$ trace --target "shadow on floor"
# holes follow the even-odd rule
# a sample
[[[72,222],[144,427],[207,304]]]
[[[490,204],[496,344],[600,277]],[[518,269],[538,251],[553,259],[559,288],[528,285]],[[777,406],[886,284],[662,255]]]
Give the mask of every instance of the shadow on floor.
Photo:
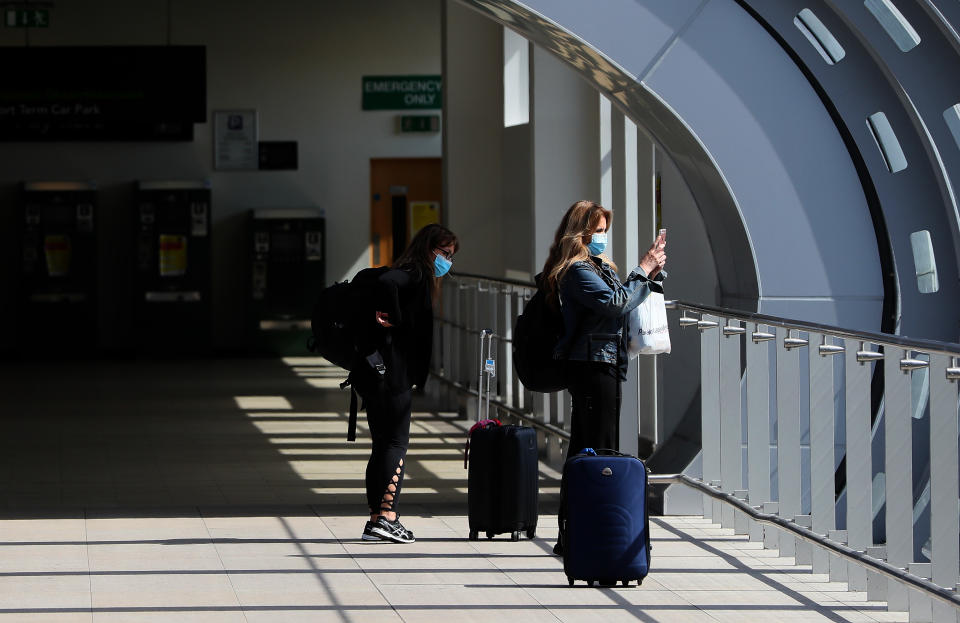
[[[257,358],[213,360],[30,362],[0,365],[0,393],[3,405],[0,422],[5,433],[0,441],[0,510],[30,512],[77,508],[108,508],[280,505],[349,505],[364,509],[364,471],[370,444],[361,412],[357,443],[346,442],[348,393],[337,388],[346,373],[317,358]],[[420,396],[416,401],[402,504],[457,506],[465,505],[466,479],[462,456],[467,424],[453,413],[437,411]],[[546,494],[559,483],[544,474]]]

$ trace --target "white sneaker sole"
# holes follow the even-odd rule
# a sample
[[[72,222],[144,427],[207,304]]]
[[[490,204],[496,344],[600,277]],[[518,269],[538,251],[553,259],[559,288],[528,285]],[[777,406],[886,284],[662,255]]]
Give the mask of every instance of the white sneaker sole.
[[[365,532],[362,536],[362,541],[379,542],[386,542],[381,536],[365,534]]]
[[[407,539],[402,539],[383,530],[376,528],[371,529],[377,536],[379,540],[387,541],[396,543],[407,544],[415,542],[415,538]],[[365,534],[363,538],[367,538]]]

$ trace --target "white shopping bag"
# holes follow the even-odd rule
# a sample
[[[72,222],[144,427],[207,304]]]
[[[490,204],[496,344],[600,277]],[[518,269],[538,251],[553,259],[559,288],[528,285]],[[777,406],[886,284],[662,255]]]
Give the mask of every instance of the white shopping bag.
[[[627,349],[630,359],[640,354],[649,355],[670,353],[671,347],[666,312],[662,290],[651,283],[651,292],[639,306],[629,313],[624,329],[627,333]]]

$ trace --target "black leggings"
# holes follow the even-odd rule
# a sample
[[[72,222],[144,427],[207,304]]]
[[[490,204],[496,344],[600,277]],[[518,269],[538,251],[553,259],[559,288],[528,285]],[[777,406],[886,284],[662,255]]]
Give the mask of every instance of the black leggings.
[[[372,451],[366,469],[366,495],[371,514],[378,514],[391,511],[396,512],[405,469],[404,461],[409,444],[409,434],[411,418],[411,391],[408,389],[397,394],[391,394],[385,391],[371,393],[364,401],[367,413],[367,420],[372,439]]]
[[[567,454],[568,458],[585,448],[595,448],[619,449],[619,426],[621,399],[621,383],[616,366],[600,362],[570,361],[567,368],[568,378],[568,387],[572,397],[571,420],[571,437]]]

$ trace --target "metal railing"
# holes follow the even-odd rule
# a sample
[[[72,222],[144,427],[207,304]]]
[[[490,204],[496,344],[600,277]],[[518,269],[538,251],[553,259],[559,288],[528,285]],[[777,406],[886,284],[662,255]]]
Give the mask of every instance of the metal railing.
[[[958,459],[958,392],[960,345],[858,331],[712,307],[670,302],[671,331],[699,331],[700,373],[690,380],[699,383],[702,447],[700,472],[651,478],[701,489],[704,516],[813,567],[814,571],[849,583],[851,590],[866,590],[871,599],[887,600],[891,610],[910,611],[910,620],[957,620],[957,585],[960,578],[960,463]],[[512,369],[511,337],[515,320],[535,290],[534,284],[459,274],[444,284],[442,316],[436,327],[434,365],[444,391],[474,399],[460,399],[471,416],[476,404],[480,331],[489,329],[495,337],[496,369],[491,408],[537,427],[543,435],[548,460],[561,461],[569,427],[565,392],[548,395],[526,392]],[[763,524],[776,524],[775,529],[763,530]]]

